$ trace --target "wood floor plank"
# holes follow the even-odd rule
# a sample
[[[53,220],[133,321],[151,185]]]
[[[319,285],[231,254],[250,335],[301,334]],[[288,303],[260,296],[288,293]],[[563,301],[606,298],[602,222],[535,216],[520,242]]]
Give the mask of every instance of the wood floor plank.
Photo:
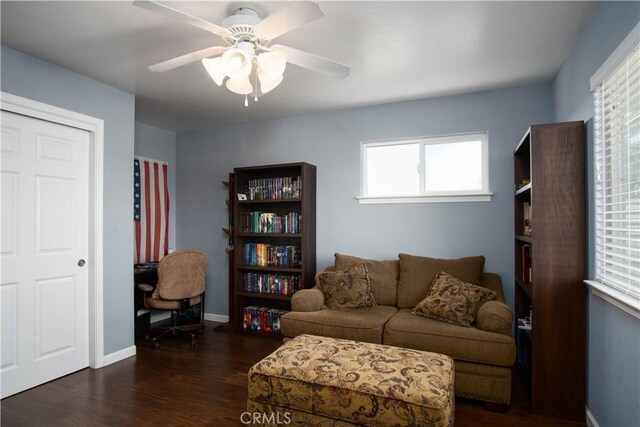
[[[247,388],[247,372],[251,366],[276,349],[281,343],[280,339],[216,332],[212,329],[218,324],[206,321],[207,327],[203,335],[198,337],[198,345],[192,349],[188,339],[175,338],[163,342],[160,349],[154,349],[142,342],[137,343],[137,355],[99,370],[86,369],[5,399],[1,403],[0,421],[3,427],[44,426],[148,426],[223,427],[242,426],[239,415],[246,410]],[[513,427],[584,426],[584,424],[566,423],[556,420],[534,416],[530,413],[524,394],[516,381],[512,405],[506,413],[493,413],[485,411],[482,403],[464,399],[457,399],[455,419],[457,427]]]

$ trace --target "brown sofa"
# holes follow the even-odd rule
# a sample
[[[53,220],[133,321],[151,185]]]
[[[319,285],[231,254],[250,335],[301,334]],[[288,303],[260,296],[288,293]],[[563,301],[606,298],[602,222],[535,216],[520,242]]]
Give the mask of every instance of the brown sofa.
[[[281,331],[286,340],[302,334],[309,334],[383,344],[446,354],[455,360],[455,395],[500,404],[509,404],[511,397],[511,369],[516,357],[516,349],[512,333],[513,311],[505,304],[501,280],[497,274],[483,272],[484,257],[473,257],[456,260],[445,260],[400,254],[398,260],[376,261],[336,254],[336,264],[326,270],[345,270],[361,262],[367,264],[372,292],[378,305],[374,307],[351,309],[331,309],[324,306],[324,294],[317,287],[297,291],[292,298],[292,311],[281,317]],[[496,292],[496,299],[481,306],[472,327],[463,327],[411,314],[412,308],[426,296],[434,277],[440,271],[445,271],[462,280],[480,285]]]

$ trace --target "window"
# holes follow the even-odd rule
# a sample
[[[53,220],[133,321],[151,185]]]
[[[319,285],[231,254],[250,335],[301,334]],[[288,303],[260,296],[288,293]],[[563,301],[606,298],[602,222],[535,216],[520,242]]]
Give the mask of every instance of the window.
[[[454,135],[398,141],[368,142],[362,143],[362,195],[359,199],[361,203],[436,202],[453,201],[489,201],[491,194],[488,190],[488,141],[486,133]]]
[[[632,38],[627,38],[592,79],[595,113],[594,121],[595,143],[595,209],[596,279],[602,285],[615,291],[611,296],[616,297],[622,295],[621,301],[631,301],[631,305],[637,309],[640,296],[640,46],[637,35],[640,31],[635,27]]]

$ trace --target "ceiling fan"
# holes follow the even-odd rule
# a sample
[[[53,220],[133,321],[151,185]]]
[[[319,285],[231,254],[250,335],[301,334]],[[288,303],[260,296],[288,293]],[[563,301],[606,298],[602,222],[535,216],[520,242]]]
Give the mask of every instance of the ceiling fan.
[[[351,71],[348,66],[307,52],[283,45],[270,45],[271,41],[286,33],[324,16],[319,4],[309,1],[297,1],[282,9],[262,19],[254,9],[243,7],[239,8],[219,25],[207,21],[153,0],[135,0],[134,5],[183,22],[211,33],[221,38],[227,46],[214,46],[176,57],[150,66],[150,71],[163,72],[201,60],[206,70],[218,86],[224,84],[230,91],[245,96],[245,106],[248,106],[248,96],[252,95],[257,102],[258,96],[268,93],[281,83],[286,64],[290,63],[328,76],[340,79],[347,77]]]

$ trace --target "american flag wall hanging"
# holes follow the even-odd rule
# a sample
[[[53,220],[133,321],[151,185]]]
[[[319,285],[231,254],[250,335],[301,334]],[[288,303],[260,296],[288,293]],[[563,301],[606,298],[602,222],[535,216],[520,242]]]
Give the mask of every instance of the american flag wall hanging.
[[[169,194],[167,184],[167,163],[148,159],[136,158],[134,162],[134,213],[135,235],[135,263],[143,263],[157,261],[165,255],[168,251]]]

